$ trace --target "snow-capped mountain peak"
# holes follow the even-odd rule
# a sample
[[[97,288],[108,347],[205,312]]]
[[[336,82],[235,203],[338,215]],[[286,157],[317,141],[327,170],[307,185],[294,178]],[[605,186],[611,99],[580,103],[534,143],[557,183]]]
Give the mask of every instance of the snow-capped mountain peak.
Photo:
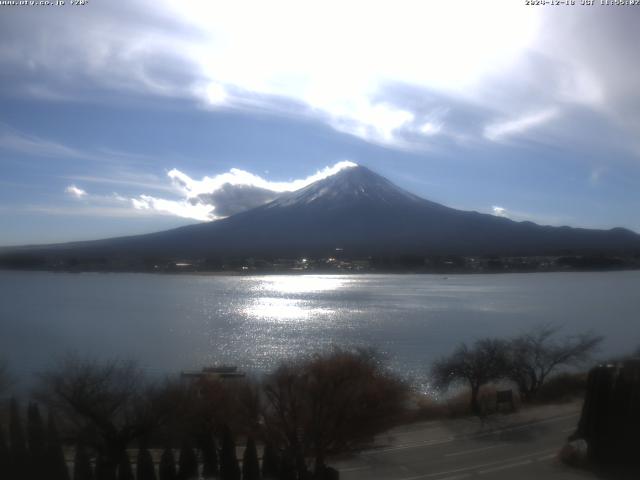
[[[365,202],[381,203],[414,202],[425,201],[418,197],[396,186],[383,177],[362,166],[355,166],[341,170],[335,174],[301,189],[281,196],[267,206],[271,208],[278,207],[288,207],[296,205],[324,204],[330,202],[360,203]]]

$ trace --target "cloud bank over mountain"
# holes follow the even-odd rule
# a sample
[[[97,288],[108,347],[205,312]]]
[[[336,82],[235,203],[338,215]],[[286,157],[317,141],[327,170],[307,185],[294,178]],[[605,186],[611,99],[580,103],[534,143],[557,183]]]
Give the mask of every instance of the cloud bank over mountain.
[[[172,169],[167,174],[179,198],[163,198],[146,194],[141,194],[133,198],[128,198],[114,192],[111,196],[93,195],[75,185],[68,186],[64,192],[77,200],[81,200],[90,204],[105,206],[119,206],[124,210],[132,208],[143,213],[166,214],[201,221],[217,220],[264,204],[275,199],[281,193],[294,191],[335,174],[345,169],[357,166],[354,162],[341,161],[304,178],[287,181],[271,181],[246,171],[234,168],[227,172],[210,177],[206,176],[198,180],[176,169]]]
[[[558,131],[557,122],[585,108],[627,131],[628,148],[640,149],[636,139],[639,132],[640,93],[637,88],[640,66],[635,60],[635,31],[640,14],[633,8],[580,7],[559,9],[526,8],[511,0],[442,2],[435,3],[410,0],[399,5],[358,0],[347,3],[331,0],[312,6],[291,0],[215,4],[198,0],[184,2],[137,0],[120,5],[101,3],[82,9],[47,9],[46,14],[27,9],[14,9],[14,21],[3,24],[0,54],[1,78],[16,94],[57,101],[103,101],[128,95],[158,96],[191,101],[206,109],[227,109],[309,117],[367,141],[404,149],[428,149],[448,141],[500,141],[514,138],[553,141]],[[473,110],[475,121],[460,121],[460,112]],[[81,31],[65,27],[70,22],[82,26]],[[572,121],[563,131],[581,128]]]

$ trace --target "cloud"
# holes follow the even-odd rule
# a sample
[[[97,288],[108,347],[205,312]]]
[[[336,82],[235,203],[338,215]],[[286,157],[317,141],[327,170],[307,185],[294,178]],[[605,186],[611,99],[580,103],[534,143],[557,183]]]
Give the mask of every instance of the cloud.
[[[92,157],[92,156],[75,149],[62,144],[51,141],[34,136],[25,135],[5,128],[0,134],[0,148],[34,156],[83,159]]]
[[[41,205],[34,204],[19,207],[15,210],[32,213],[39,213],[48,215],[71,216],[77,216],[95,218],[105,217],[110,218],[119,218],[123,219],[130,218],[140,218],[143,216],[151,214],[155,216],[158,212],[146,212],[141,210],[137,210],[129,207],[125,208],[121,206],[95,205],[69,206]]]
[[[228,172],[211,177],[206,176],[199,180],[195,180],[177,169],[173,169],[168,172],[168,176],[176,186],[182,190],[190,198],[194,198],[201,194],[211,194],[227,184],[234,186],[252,186],[276,192],[281,192],[294,191],[339,172],[340,170],[357,166],[356,163],[349,161],[340,161],[334,165],[320,170],[313,174],[303,179],[292,180],[285,182],[276,182],[267,180],[261,177],[241,169],[233,168]]]
[[[68,175],[61,177],[70,180],[105,185],[114,185],[128,187],[143,188],[143,189],[175,193],[175,187],[172,185],[165,185],[160,183],[161,179],[157,176],[152,174],[145,174],[141,172],[123,172],[117,171],[111,176],[81,175]]]
[[[369,142],[400,148],[427,148],[448,141],[519,139],[535,127],[537,138],[558,138],[542,113],[585,108],[613,122],[636,152],[640,150],[640,91],[640,65],[636,60],[637,13],[631,9],[600,6],[567,9],[561,16],[551,9],[528,9],[511,0],[442,2],[406,1],[400,7],[384,2],[328,0],[312,7],[293,0],[213,3],[209,1],[133,0],[123,6],[100,1],[88,9],[78,9],[70,15],[68,9],[11,9],[0,33],[0,78],[5,86],[4,95],[20,95],[55,101],[127,101],[130,96],[174,98],[212,109],[232,109],[309,117]],[[425,93],[436,92],[458,104],[475,113],[467,120],[457,113],[433,121],[418,103],[401,103],[393,92],[399,85]],[[564,129],[580,131],[580,123]],[[598,141],[615,143],[609,137]]]
[[[497,206],[493,206],[492,209],[494,215],[501,217],[507,217],[507,210],[503,207]]]
[[[76,148],[63,143],[33,135],[24,134],[0,122],[0,149],[11,151],[33,157],[37,157],[80,160],[108,164],[116,164],[125,163],[129,165],[150,163],[151,159],[147,156],[133,153],[110,150],[92,150]]]
[[[65,190],[66,193],[77,199],[80,199],[87,196],[87,192],[84,190],[79,188],[74,185],[69,185]]]
[[[201,221],[216,220],[266,203],[276,198],[278,194],[297,190],[317,181],[335,174],[343,169],[357,166],[352,161],[341,161],[330,167],[326,167],[307,177],[286,182],[270,181],[244,170],[233,168],[229,171],[212,177],[206,176],[199,181],[176,169],[172,169],[167,175],[177,189],[183,194],[183,198],[178,200],[160,198],[144,194],[130,200],[135,209],[160,212]]]
[[[499,141],[511,136],[516,136],[524,134],[530,130],[545,124],[553,120],[559,116],[559,111],[555,108],[550,108],[538,112],[488,125],[484,128],[484,137],[492,141]]]
[[[512,210],[501,206],[493,205],[491,209],[490,213],[498,217],[507,218],[514,221],[519,222],[527,221],[542,225],[560,226],[567,225],[576,225],[576,221],[574,218],[567,216],[563,216],[545,213],[534,213],[527,211]]]
[[[165,205],[166,201],[143,195],[136,199],[129,198],[116,192],[109,194],[91,194],[75,185],[69,185],[65,190],[66,194],[76,200],[83,200],[79,203],[60,205],[29,205],[23,208],[30,212],[45,213],[57,215],[64,215],[129,218],[134,217],[157,215],[164,213],[172,213],[178,216],[189,218],[194,218],[197,214],[187,215],[180,215],[179,211],[174,213],[171,205]]]
[[[105,91],[190,99],[210,108],[233,108],[292,113],[315,117],[340,130],[376,143],[404,145],[402,131],[421,132],[414,112],[389,103],[384,94],[387,85],[403,83],[456,92],[467,91],[485,75],[499,68],[532,40],[537,14],[525,10],[507,0],[498,0],[482,6],[471,0],[462,0],[464,6],[408,0],[402,8],[358,0],[348,3],[331,0],[309,7],[292,0],[216,5],[203,1],[182,2],[140,0],[129,2],[125,9],[97,3],[89,13],[77,11],[71,16],[57,8],[46,15],[19,11],[1,35],[0,63],[6,80],[22,94],[63,101],[101,98]],[[68,28],[70,22],[83,25],[82,29]],[[362,21],[363,10],[367,10],[367,22]],[[65,51],[64,57],[51,53]]]
[[[225,184],[221,187],[212,193],[198,195],[196,202],[215,206],[215,212],[217,216],[226,217],[267,203],[277,198],[279,193],[274,191],[249,185],[237,185]],[[195,201],[191,200],[192,204]]]
[[[168,185],[154,185],[150,179],[141,182],[86,176],[77,176],[72,178],[99,183],[131,186],[172,193],[175,198],[164,198],[143,193],[133,197],[114,192],[110,194],[90,194],[74,184],[68,186],[64,192],[76,199],[83,199],[86,208],[82,209],[63,207],[51,209],[57,213],[76,212],[83,214],[94,211],[98,215],[132,217],[130,210],[135,210],[138,214],[155,215],[168,215],[200,221],[210,221],[220,219],[264,204],[276,198],[280,193],[294,191],[334,174],[343,169],[357,166],[351,161],[341,161],[332,166],[328,166],[305,178],[286,181],[271,181],[244,170],[232,168],[227,172],[210,177],[206,176],[198,180],[176,169],[167,172]],[[50,207],[38,207],[41,211]],[[175,199],[176,194],[181,197]]]
[[[600,166],[601,167],[596,167],[591,170],[589,177],[589,182],[591,186],[595,186],[599,185],[601,180],[608,172],[608,168]]]
[[[158,198],[147,195],[141,195],[137,198],[132,198],[131,203],[135,210],[139,210],[164,213],[184,218],[188,218],[201,221],[209,221],[216,218],[213,214],[214,206],[201,203],[197,203],[193,204],[187,201],[177,201]]]

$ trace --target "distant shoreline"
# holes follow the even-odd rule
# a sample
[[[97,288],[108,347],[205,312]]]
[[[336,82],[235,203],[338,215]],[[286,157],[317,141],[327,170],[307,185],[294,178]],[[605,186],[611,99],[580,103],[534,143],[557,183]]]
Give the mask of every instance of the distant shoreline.
[[[640,267],[634,267],[622,268],[564,269],[532,270],[478,271],[415,271],[411,270],[367,271],[316,271],[312,270],[304,271],[249,271],[245,272],[237,271],[161,271],[139,270],[98,270],[50,269],[21,269],[0,267],[0,272],[41,272],[67,274],[85,274],[90,273],[113,274],[144,274],[162,276],[190,276],[215,277],[294,276],[317,276],[321,275],[344,276],[387,275],[414,275],[449,276],[461,276],[524,274],[567,273],[603,273],[640,271]]]

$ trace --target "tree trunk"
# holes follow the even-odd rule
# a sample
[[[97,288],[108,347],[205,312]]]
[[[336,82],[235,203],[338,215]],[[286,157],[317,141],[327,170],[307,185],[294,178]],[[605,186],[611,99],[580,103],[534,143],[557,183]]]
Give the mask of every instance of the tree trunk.
[[[472,385],[471,388],[471,395],[470,406],[471,412],[475,415],[480,415],[481,413],[480,406],[478,401],[479,391],[479,385]]]

